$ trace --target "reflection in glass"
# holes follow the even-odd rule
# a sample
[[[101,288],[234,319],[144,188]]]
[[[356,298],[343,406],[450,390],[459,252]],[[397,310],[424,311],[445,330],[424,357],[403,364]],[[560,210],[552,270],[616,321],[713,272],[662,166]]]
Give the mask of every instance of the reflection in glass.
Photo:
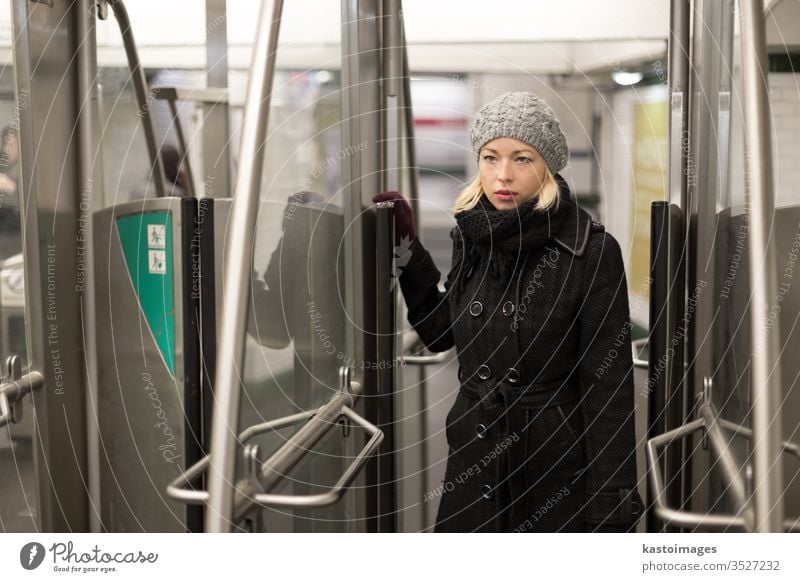
[[[26,353],[24,281],[21,228],[19,168],[19,108],[27,107],[27,101],[16,102],[14,91],[14,71],[11,56],[11,9],[9,0],[0,0],[0,49],[7,58],[0,68],[0,363],[5,376],[5,359],[11,355],[21,356],[26,366]],[[33,414],[30,395],[23,399],[23,416],[19,423],[0,428],[0,532],[22,532],[37,531],[36,503],[33,456]]]

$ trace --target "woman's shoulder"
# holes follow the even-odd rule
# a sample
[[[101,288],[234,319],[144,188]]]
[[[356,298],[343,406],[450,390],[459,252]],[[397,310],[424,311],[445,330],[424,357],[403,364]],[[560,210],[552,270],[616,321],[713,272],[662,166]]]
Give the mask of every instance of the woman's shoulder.
[[[618,240],[608,231],[603,223],[592,218],[590,224],[590,234],[588,244],[587,254],[591,251],[610,247],[614,249],[621,249]]]
[[[616,238],[609,232],[608,232],[603,224],[593,219],[591,229],[591,235],[589,239],[585,256],[587,265],[591,265],[590,270],[596,272],[600,277],[602,273],[609,276],[615,276],[624,271],[624,261],[621,246]]]

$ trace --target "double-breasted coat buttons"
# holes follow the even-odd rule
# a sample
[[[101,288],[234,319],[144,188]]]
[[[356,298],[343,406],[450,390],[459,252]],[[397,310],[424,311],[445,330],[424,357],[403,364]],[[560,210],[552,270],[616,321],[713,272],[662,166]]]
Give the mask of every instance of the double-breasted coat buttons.
[[[475,317],[479,316],[483,310],[483,304],[479,301],[473,301],[470,305],[469,310],[470,314]]]
[[[511,384],[517,384],[520,378],[520,374],[518,370],[514,368],[509,368],[506,373],[506,377],[507,381]]]
[[[484,364],[478,368],[477,374],[480,379],[485,380],[489,379],[491,375],[491,370],[488,365]]]
[[[486,436],[487,429],[485,425],[481,423],[476,426],[476,436],[480,439],[484,439]]]
[[[481,487],[482,497],[488,500],[492,498],[493,496],[493,491],[491,486],[487,484]]]
[[[514,312],[515,307],[512,301],[507,301],[503,304],[502,311],[503,315],[507,317],[511,316]]]

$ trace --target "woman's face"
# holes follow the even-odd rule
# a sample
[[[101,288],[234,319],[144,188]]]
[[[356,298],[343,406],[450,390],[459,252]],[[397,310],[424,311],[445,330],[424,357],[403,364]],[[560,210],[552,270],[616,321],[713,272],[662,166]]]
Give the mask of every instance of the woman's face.
[[[515,139],[501,136],[489,142],[480,150],[479,165],[479,175],[484,192],[496,210],[512,210],[536,196],[545,178],[546,172],[546,162],[532,146]]]

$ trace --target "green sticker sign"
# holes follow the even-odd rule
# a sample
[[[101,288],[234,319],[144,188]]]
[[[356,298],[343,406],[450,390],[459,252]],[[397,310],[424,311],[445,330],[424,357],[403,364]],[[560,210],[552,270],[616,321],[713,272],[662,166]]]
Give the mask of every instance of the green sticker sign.
[[[159,211],[131,215],[117,218],[117,229],[129,273],[142,310],[150,330],[170,372],[174,376],[175,362],[175,330],[174,277],[172,243],[172,223],[170,211]]]

